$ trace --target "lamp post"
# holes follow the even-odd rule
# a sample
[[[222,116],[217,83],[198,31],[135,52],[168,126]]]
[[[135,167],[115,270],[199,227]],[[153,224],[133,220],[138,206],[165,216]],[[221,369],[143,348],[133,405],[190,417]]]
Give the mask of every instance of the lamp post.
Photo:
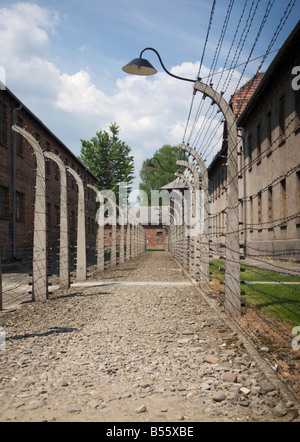
[[[160,161],[155,157],[154,157],[142,167],[145,169],[151,170],[155,170],[157,169],[155,165],[152,163],[154,159],[155,160],[158,162],[160,167],[165,171],[170,173],[174,173],[177,171],[170,171],[166,169],[162,166]]]
[[[147,60],[142,57],[145,51],[149,50],[154,52],[157,56],[164,71],[169,75],[177,79],[194,83],[194,92],[198,91],[212,99],[214,103],[218,105],[224,116],[227,126],[228,134],[227,173],[227,218],[226,251],[225,282],[225,308],[229,313],[240,315],[241,311],[240,284],[240,262],[239,239],[238,190],[238,165],[236,152],[236,148],[238,144],[238,132],[234,114],[230,106],[223,97],[223,94],[216,91],[210,86],[202,82],[200,78],[195,80],[177,76],[171,73],[166,69],[158,52],[154,49],[150,47],[142,50],[139,58],[134,59],[122,68],[124,72],[135,75],[149,76],[157,73],[157,70]]]

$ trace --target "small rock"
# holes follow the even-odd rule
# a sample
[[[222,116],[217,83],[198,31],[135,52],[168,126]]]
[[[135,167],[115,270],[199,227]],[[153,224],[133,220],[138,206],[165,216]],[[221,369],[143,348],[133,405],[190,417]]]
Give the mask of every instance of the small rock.
[[[88,408],[94,409],[98,408],[100,404],[96,401],[94,400],[92,400],[88,402],[87,405]]]
[[[269,353],[270,349],[267,347],[262,347],[261,346],[260,351],[264,353]]]
[[[247,401],[241,401],[237,403],[240,405],[246,407],[247,407],[251,404]]]
[[[80,408],[74,407],[69,407],[68,410],[69,413],[80,413],[82,410]]]
[[[203,382],[200,386],[200,387],[202,391],[206,391],[211,389],[211,385],[206,382]]]
[[[273,384],[267,381],[266,382],[262,382],[260,385],[261,389],[261,394],[266,394],[275,390],[276,389]]]
[[[221,402],[225,400],[226,398],[226,396],[224,392],[215,392],[213,396],[213,400],[216,402]]]
[[[179,339],[178,342],[180,344],[187,344],[191,341],[187,338],[182,338],[184,339]]]
[[[240,387],[240,392],[244,394],[245,395],[249,395],[251,391],[252,390],[247,389],[249,388],[243,387],[241,389]]]
[[[224,374],[223,372],[222,380],[225,382],[235,383],[237,380],[237,375],[235,373],[225,372]]]
[[[287,415],[287,410],[285,406],[281,403],[280,403],[272,410],[274,415],[277,417],[282,417]]]
[[[217,364],[219,361],[220,360],[216,357],[212,355],[208,355],[204,358],[204,362],[207,362],[211,364]]]
[[[176,417],[175,420],[176,421],[184,421],[184,416],[182,415],[180,415]]]
[[[136,412],[137,414],[146,412],[147,410],[147,409],[146,405],[143,405],[139,407],[136,409]]]

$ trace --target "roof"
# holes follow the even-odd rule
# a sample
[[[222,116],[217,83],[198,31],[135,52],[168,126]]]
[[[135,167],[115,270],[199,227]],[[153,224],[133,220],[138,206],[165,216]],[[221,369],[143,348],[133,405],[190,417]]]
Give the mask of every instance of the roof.
[[[265,73],[258,72],[255,76],[250,79],[247,83],[234,93],[231,99],[234,114],[236,118],[239,118],[241,114],[242,114],[253,94],[257,88],[263,77]]]
[[[5,86],[5,87],[6,88],[1,90],[4,91],[8,93],[8,95],[20,105],[22,105],[22,109],[30,115],[35,121],[37,123],[61,146],[67,153],[85,169],[95,180],[95,181],[99,181],[99,179],[92,174],[92,173],[75,154],[56,136],[38,117],[28,108],[14,95],[12,91]]]
[[[280,49],[268,68],[263,77],[257,86],[251,97],[247,102],[247,104],[239,115],[237,123],[239,127],[243,127],[247,118],[247,117],[256,101],[259,97],[265,90],[268,86],[274,88],[274,83],[278,78],[278,68],[280,65],[284,67],[284,69],[289,69],[288,65],[291,61],[290,58],[290,54],[293,54],[293,56],[297,56],[299,53],[298,49],[300,33],[300,19]]]

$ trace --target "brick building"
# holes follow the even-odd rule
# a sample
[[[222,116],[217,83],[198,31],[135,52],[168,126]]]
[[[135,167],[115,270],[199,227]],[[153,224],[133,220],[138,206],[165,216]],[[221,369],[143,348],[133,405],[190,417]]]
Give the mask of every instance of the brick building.
[[[274,258],[299,260],[300,256],[300,118],[300,92],[292,87],[293,76],[292,71],[295,66],[300,66],[299,46],[300,32],[300,21],[294,29],[270,65],[266,72],[251,80],[232,97],[232,103],[241,137],[237,150],[239,161],[239,200],[240,242],[244,245],[249,256],[270,256]],[[227,146],[224,140],[222,148],[209,167],[210,194],[211,232],[214,243],[225,242],[223,236],[226,231],[226,188],[227,184],[226,169]]]
[[[95,184],[97,180],[68,148],[8,89],[0,90],[0,234],[0,248],[3,261],[10,261],[31,256],[32,252],[36,172],[36,162],[34,153],[29,143],[20,135],[11,130],[11,126],[16,124],[25,129],[37,139],[42,149],[53,152],[63,160],[65,164],[77,172],[84,181],[85,197],[86,234],[87,246],[90,250],[95,247],[96,241],[97,225],[95,221],[95,194],[92,189],[87,188],[87,184]],[[47,226],[47,242],[49,250],[58,246],[59,236],[60,190],[60,177],[58,166],[52,160],[46,160]],[[71,247],[76,245],[77,208],[78,196],[77,184],[72,176],[67,172],[69,231],[69,241]]]

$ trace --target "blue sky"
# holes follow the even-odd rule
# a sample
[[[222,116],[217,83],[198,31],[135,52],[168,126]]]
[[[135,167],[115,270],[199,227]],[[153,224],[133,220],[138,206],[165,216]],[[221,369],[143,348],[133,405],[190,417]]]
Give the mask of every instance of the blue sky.
[[[178,75],[196,79],[205,40],[213,1],[191,0],[56,0],[24,2],[0,1],[0,66],[5,73],[7,86],[78,156],[80,152],[80,139],[91,139],[97,130],[107,130],[111,122],[116,122],[120,127],[120,138],[130,146],[135,157],[136,175],[135,186],[138,187],[138,174],[143,160],[165,144],[181,144],[192,99],[192,84],[176,80],[163,73],[154,54],[149,52],[144,55],[160,72],[155,77],[145,78],[129,76],[122,71],[122,66],[139,55],[142,49],[150,46],[158,50],[167,68]],[[289,0],[261,0],[250,29],[246,33],[247,13],[257,0],[235,0],[214,71],[222,68],[228,55],[227,67],[229,67],[240,37],[244,35],[245,41],[237,62],[242,64],[248,58],[268,3],[272,3],[272,8],[251,56],[255,58],[264,54],[288,5]],[[207,75],[212,65],[230,0],[217,0],[210,33],[203,60],[201,76]],[[226,91],[227,97],[256,72],[260,60],[250,62],[244,72],[242,65],[234,70]],[[300,13],[299,0],[295,5],[272,49],[279,49],[299,19]],[[246,9],[240,25],[236,40],[231,48],[232,41],[244,4]],[[216,142],[208,150],[207,163],[214,156],[220,146]],[[218,136],[222,133],[215,116],[211,116],[211,131],[215,126]],[[277,52],[273,52],[262,67],[263,72]],[[209,117],[205,111],[199,124]]]

